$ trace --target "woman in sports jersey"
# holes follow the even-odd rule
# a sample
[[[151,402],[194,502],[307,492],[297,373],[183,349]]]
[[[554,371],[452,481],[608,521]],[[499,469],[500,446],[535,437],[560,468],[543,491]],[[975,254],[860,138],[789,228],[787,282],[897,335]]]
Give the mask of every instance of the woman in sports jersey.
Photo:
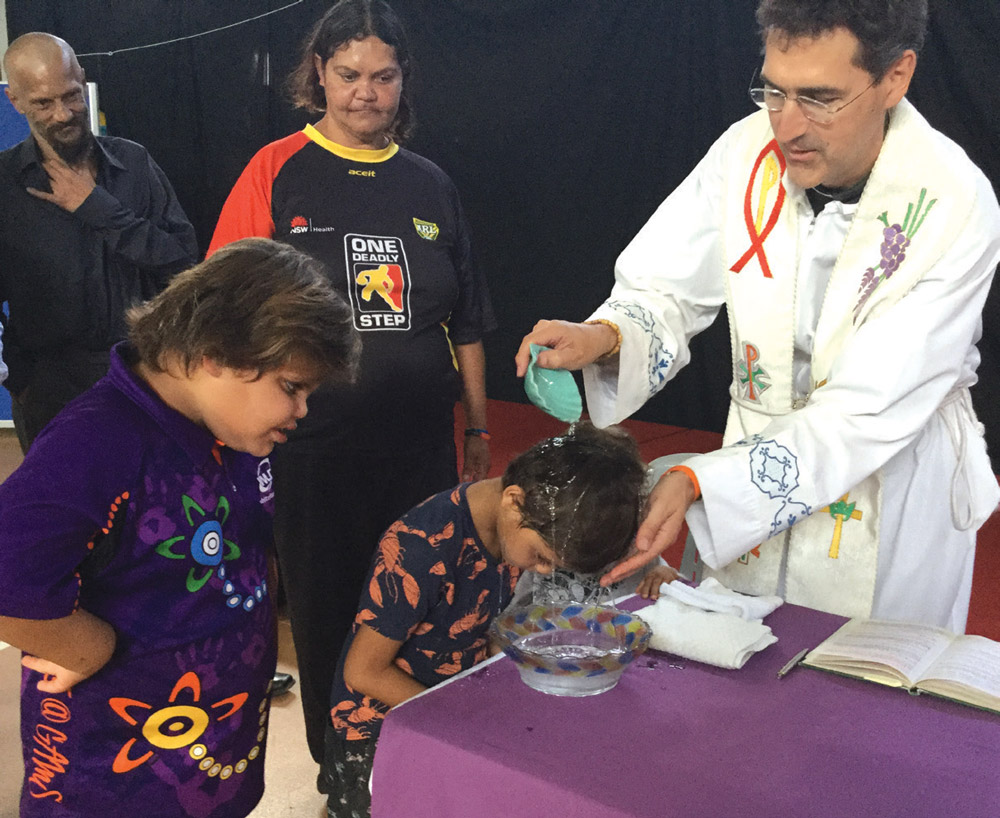
[[[299,664],[308,743],[316,763],[322,760],[324,728],[329,720],[329,694],[341,646],[352,624],[369,562],[383,530],[413,505],[457,482],[453,413],[456,400],[463,400],[467,427],[461,479],[483,479],[489,468],[482,335],[495,325],[484,280],[471,261],[468,231],[454,184],[437,165],[401,147],[413,119],[407,93],[411,64],[403,26],[390,8],[378,0],[341,0],[321,18],[304,44],[302,58],[289,83],[295,105],[323,115],[316,124],[264,147],[249,163],[224,205],[209,252],[244,236],[272,236],[312,255],[326,263],[333,285],[347,296],[364,343],[360,373],[355,386],[317,391],[311,400],[310,412],[273,462],[276,495],[275,534]]]

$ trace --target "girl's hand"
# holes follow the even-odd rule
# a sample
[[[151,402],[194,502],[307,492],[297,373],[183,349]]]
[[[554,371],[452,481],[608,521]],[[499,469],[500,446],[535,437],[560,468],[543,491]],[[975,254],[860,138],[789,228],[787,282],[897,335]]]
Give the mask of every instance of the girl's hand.
[[[22,659],[22,665],[36,672],[44,674],[44,679],[37,684],[37,690],[48,693],[61,693],[69,691],[74,686],[89,677],[87,675],[67,669],[53,662],[29,655],[25,655]]]
[[[655,600],[659,598],[660,594],[660,587],[662,583],[669,583],[678,578],[679,572],[674,569],[670,566],[665,564],[653,567],[646,573],[637,585],[637,592],[641,597]]]

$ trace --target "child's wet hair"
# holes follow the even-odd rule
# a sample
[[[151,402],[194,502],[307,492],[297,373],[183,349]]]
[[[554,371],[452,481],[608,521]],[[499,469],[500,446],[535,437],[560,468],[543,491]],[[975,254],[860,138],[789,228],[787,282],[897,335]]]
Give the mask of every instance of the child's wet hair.
[[[633,540],[641,518],[646,469],[633,438],[621,427],[598,429],[588,422],[578,422],[565,434],[542,441],[511,461],[502,478],[502,486],[518,485],[526,495],[522,507],[523,525],[537,531],[556,553],[562,567],[581,573],[596,573],[624,556]]]
[[[167,288],[154,299],[128,311],[129,337],[143,363],[161,372],[173,355],[188,372],[206,357],[228,368],[261,374],[291,363],[309,368],[316,380],[354,380],[360,354],[360,337],[353,325],[352,309],[331,286],[322,263],[288,245],[265,238],[248,238],[229,244],[204,261],[174,277]]]

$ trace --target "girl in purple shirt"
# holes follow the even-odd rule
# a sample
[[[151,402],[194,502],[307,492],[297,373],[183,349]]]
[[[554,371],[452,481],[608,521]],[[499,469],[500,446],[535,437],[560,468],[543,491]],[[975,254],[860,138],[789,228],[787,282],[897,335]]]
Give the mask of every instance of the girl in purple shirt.
[[[23,650],[21,725],[25,769],[21,816],[93,816],[108,812],[146,816],[242,818],[261,798],[270,686],[276,653],[273,609],[268,591],[273,491],[268,454],[306,412],[306,397],[325,379],[353,377],[360,347],[349,308],[329,286],[318,262],[290,247],[264,239],[249,239],[234,244],[176,278],[160,296],[130,313],[130,342],[114,347],[109,375],[56,416],[32,445],[22,465],[0,488],[0,638]]]

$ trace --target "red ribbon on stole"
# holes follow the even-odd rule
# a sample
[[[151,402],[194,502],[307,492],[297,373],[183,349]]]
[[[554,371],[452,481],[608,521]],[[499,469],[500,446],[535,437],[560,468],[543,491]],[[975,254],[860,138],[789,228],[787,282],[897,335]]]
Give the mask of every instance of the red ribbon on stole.
[[[752,171],[745,194],[744,207],[744,215],[751,241],[751,246],[737,262],[729,269],[738,274],[755,255],[759,257],[760,264],[765,278],[773,278],[764,251],[763,243],[776,224],[785,198],[785,190],[781,182],[786,169],[786,162],[775,138],[774,139],[766,145],[757,158]],[[769,191],[776,183],[778,187],[776,199],[763,230],[759,226],[763,219],[763,214]],[[752,212],[753,194],[762,165],[764,170],[758,202],[756,220]]]

